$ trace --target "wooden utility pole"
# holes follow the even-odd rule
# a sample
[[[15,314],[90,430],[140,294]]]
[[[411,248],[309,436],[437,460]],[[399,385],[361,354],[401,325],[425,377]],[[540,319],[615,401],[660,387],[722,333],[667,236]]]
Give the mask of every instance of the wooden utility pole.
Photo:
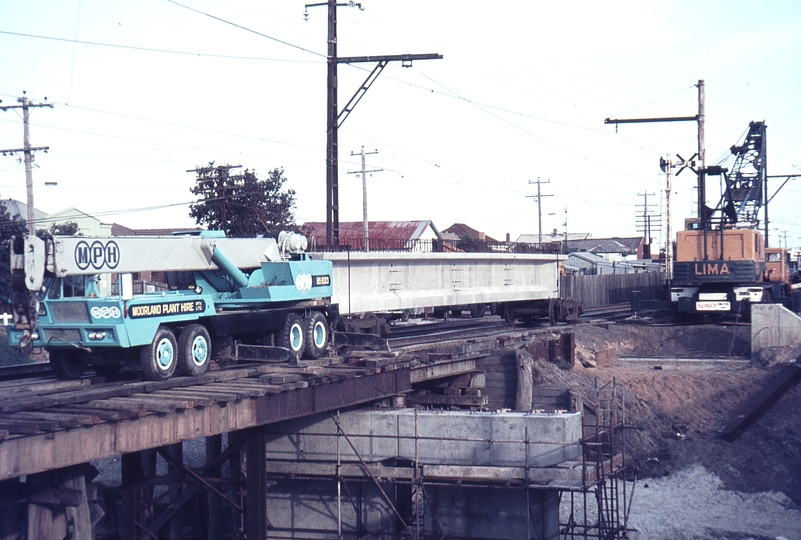
[[[368,222],[367,199],[367,186],[366,173],[379,172],[383,170],[383,169],[366,170],[366,162],[365,155],[378,154],[377,150],[370,152],[365,152],[362,145],[360,153],[355,153],[351,152],[351,156],[361,155],[361,171],[353,171],[348,174],[361,174],[363,191],[363,249],[367,252],[369,252],[369,233]]]
[[[656,193],[648,193],[647,191],[643,193],[637,193],[637,196],[643,196],[644,200],[642,218],[642,229],[644,241],[643,259],[650,259],[651,255],[650,247],[651,239],[651,215],[649,215],[649,205],[647,201],[649,195],[653,196]]]
[[[698,134],[697,151],[700,167],[697,171],[698,175],[699,196],[698,205],[698,214],[703,230],[708,229],[709,212],[706,205],[705,180],[706,175],[705,154],[705,87],[704,80],[699,80],[697,85],[698,91],[698,111],[697,120]],[[704,246],[706,252],[706,240]],[[704,253],[705,258],[706,260],[706,253]]]
[[[541,203],[542,197],[553,196],[553,194],[547,194],[545,195],[541,194],[541,184],[543,183],[547,184],[551,181],[541,182],[539,176],[536,182],[537,188],[537,195],[535,196],[531,195],[526,197],[537,198],[538,210],[538,242],[541,247],[542,243],[542,220]],[[528,183],[531,184],[536,183],[530,180]]]
[[[692,169],[698,176],[698,215],[702,229],[706,230],[708,224],[709,214],[706,206],[705,183],[706,170],[705,165],[705,85],[704,80],[698,80],[698,114],[690,117],[671,117],[628,119],[605,119],[604,123],[616,125],[626,123],[644,123],[667,122],[696,121],[698,126],[697,143],[698,147],[697,154],[700,164],[699,168],[694,168],[695,155],[684,163],[693,163]],[[672,239],[668,237],[666,242],[671,243]],[[668,189],[670,189],[670,181],[668,176]],[[703,247],[706,251],[706,240]],[[668,221],[668,231],[671,225]],[[706,259],[706,252],[703,257]]]
[[[35,235],[35,224],[32,173],[33,152],[42,150],[47,152],[49,147],[30,147],[29,122],[29,108],[34,107],[54,107],[49,103],[30,103],[23,91],[23,96],[17,100],[21,105],[0,106],[0,110],[4,111],[9,109],[20,108],[23,110],[24,133],[23,148],[19,149],[12,149],[0,150],[3,154],[23,152],[26,175],[27,205],[27,216],[28,234],[32,236]]]
[[[412,67],[412,60],[441,59],[443,55],[435,54],[412,54],[356,57],[337,57],[337,31],[336,8],[340,6],[362,8],[361,4],[351,1],[337,4],[336,0],[328,0],[325,2],[306,4],[305,8],[324,6],[328,7],[327,96],[327,105],[326,184],[326,235],[327,249],[336,249],[339,245],[338,161],[338,129],[387,64],[392,61],[401,61],[404,67]],[[337,68],[338,64],[369,63],[378,63],[340,113],[338,106],[338,87]]]
[[[244,177],[243,175],[231,175],[229,170],[243,167],[240,165],[233,165],[227,164],[215,166],[211,163],[208,167],[201,167],[185,172],[192,172],[197,174],[196,185],[192,190],[194,194],[198,195],[210,192],[214,194],[214,199],[218,200],[220,205],[220,228],[230,235],[231,229],[228,225],[226,208],[228,192],[237,188],[237,183],[241,182]]]
[[[666,246],[666,266],[668,282],[672,282],[673,245],[671,235],[672,231],[671,222],[671,194],[672,186],[671,181],[672,167],[668,166],[666,169],[666,187],[665,194],[666,216],[666,235],[667,239]],[[669,155],[667,160],[669,163]]]

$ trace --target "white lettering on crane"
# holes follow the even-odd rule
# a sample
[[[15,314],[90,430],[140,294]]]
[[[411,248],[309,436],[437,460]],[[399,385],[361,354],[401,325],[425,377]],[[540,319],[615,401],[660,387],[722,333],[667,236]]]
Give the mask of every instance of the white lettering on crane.
[[[295,281],[296,289],[299,291],[311,290],[312,286],[312,278],[311,274],[298,274]]]
[[[121,312],[119,308],[115,306],[108,307],[106,306],[95,306],[90,309],[90,313],[93,319],[121,318]]]

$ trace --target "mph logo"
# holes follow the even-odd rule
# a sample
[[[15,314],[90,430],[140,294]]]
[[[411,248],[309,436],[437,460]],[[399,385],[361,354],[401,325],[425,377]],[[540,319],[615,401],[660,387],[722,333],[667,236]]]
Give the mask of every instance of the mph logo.
[[[90,309],[90,313],[93,319],[117,319],[121,317],[121,312],[119,308],[115,306],[108,307],[106,306],[95,306]]]
[[[113,241],[109,241],[105,243],[98,240],[89,245],[87,241],[80,241],[75,248],[75,262],[79,269],[84,270],[90,267],[99,270],[105,266],[109,269],[114,269],[118,266],[120,258],[120,251],[117,243]]]

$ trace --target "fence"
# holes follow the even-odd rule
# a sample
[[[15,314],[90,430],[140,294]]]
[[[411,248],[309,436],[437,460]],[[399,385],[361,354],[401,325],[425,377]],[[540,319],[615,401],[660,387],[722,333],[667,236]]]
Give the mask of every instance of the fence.
[[[397,251],[421,253],[440,252],[497,253],[528,253],[559,254],[561,247],[558,243],[546,243],[490,242],[475,240],[452,240],[442,241],[430,239],[411,240],[400,238],[370,238],[369,243],[369,251],[383,252],[390,251]],[[363,239],[341,238],[339,246],[326,246],[324,238],[310,237],[308,251],[332,252],[343,251],[365,251]]]
[[[667,276],[665,272],[648,272],[632,274],[582,275],[570,275],[561,277],[561,297],[574,299],[581,303],[584,309],[631,302],[631,292],[637,290],[642,291],[642,299],[657,299],[659,290],[663,289]]]

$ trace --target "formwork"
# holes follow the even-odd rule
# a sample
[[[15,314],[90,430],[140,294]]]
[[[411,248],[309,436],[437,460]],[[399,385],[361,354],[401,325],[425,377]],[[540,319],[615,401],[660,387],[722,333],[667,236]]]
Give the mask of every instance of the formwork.
[[[633,482],[629,491],[624,475],[627,467],[625,434],[626,420],[625,400],[623,394],[618,392],[615,381],[602,385],[596,380],[593,392],[584,394],[582,432],[581,481],[562,485],[559,533],[559,539],[594,539],[613,540],[627,537],[627,524],[634,488]]]
[[[271,483],[267,500],[271,537],[320,539],[337,538],[459,538],[501,540],[523,538],[618,538],[625,528],[616,502],[619,498],[617,478],[624,465],[617,438],[611,404],[602,398],[590,401],[599,414],[591,415],[595,424],[588,425],[582,412],[521,413],[513,412],[427,411],[412,409],[339,412],[276,424],[267,428],[267,478]],[[560,504],[569,510],[560,524]]]

